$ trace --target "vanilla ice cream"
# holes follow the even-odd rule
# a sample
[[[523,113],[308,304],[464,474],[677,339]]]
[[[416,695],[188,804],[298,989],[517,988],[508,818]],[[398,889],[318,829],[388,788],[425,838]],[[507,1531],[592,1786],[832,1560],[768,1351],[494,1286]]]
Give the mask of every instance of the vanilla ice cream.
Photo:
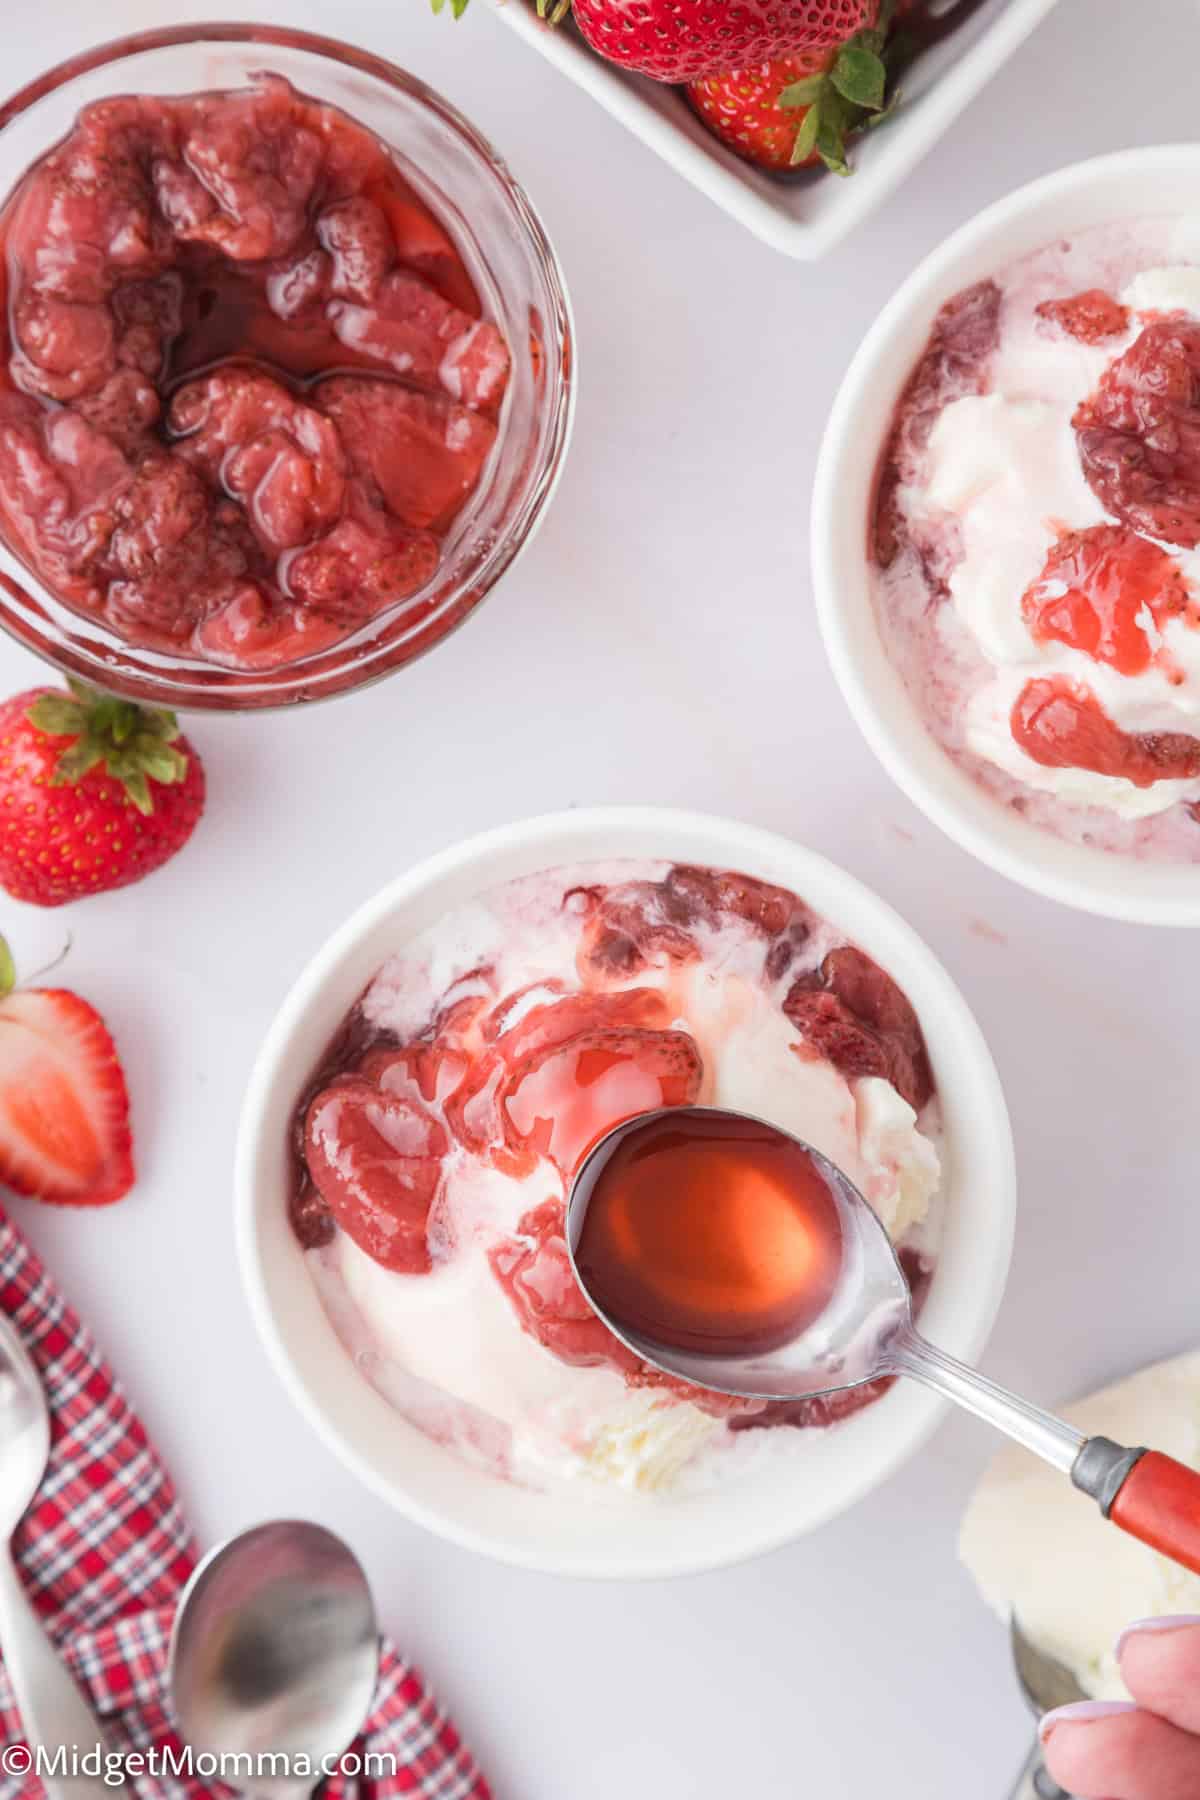
[[[961,1529],[960,1554],[989,1605],[1006,1621],[1014,1611],[1031,1641],[1072,1670],[1087,1693],[1099,1699],[1128,1699],[1114,1655],[1121,1630],[1136,1620],[1170,1614],[1200,1614],[1200,1578],[1125,1534],[1103,1518],[1094,1501],[1074,1488],[1062,1474],[1013,1445],[997,1455],[970,1502]],[[1146,1444],[1200,1470],[1200,1351],[1152,1366],[1063,1410],[1064,1416],[1086,1435],[1104,1435],[1119,1443]]]
[[[567,1178],[556,1145],[564,1131],[582,1146],[610,1123],[663,1103],[652,1072],[658,1046],[682,1033],[698,1055],[690,1099],[759,1115],[811,1143],[858,1182],[896,1242],[932,1258],[939,1236],[938,1109],[915,1016],[887,976],[791,895],[718,872],[641,863],[580,866],[507,884],[460,908],[400,949],[374,978],[352,1020],[353,1058],[340,1054],[312,1084],[303,1105],[319,1110],[322,1095],[350,1095],[379,1121],[390,1103],[360,1081],[383,1060],[453,1047],[436,1066],[421,1062],[427,1140],[441,1147],[417,1270],[385,1266],[356,1232],[326,1218],[301,1236],[327,1313],[364,1374],[404,1416],[481,1467],[534,1488],[582,1480],[585,1492],[643,1494],[721,1479],[763,1454],[750,1440],[770,1436],[782,1455],[804,1456],[802,1430],[749,1430],[663,1386],[629,1385],[625,1368],[604,1360],[604,1344],[615,1344],[585,1309],[588,1330],[603,1334],[599,1355],[567,1360],[539,1336],[539,1307],[554,1308],[543,1265],[534,1268],[533,1314],[521,1314],[504,1271],[542,1241],[528,1221],[563,1202]],[[572,1029],[586,1032],[590,1007],[606,1007],[604,1032],[587,1039],[619,1053],[584,1085],[538,1102],[546,1067],[507,1049],[571,1008],[583,1009]],[[864,970],[912,1020],[902,1053],[863,992]],[[655,1028],[611,1026],[611,1008],[658,1009]],[[349,1138],[336,1146],[335,1168],[345,1173],[362,1146]],[[825,1013],[838,1012],[840,1034],[828,1055],[822,1049]],[[486,1141],[483,1118],[501,1120],[504,1140]],[[476,1097],[459,1107],[449,1085],[456,1081]],[[723,898],[727,879],[741,884],[732,903]],[[542,1104],[554,1121],[529,1123]]]
[[[978,299],[968,333],[955,327],[952,301],[900,406],[881,482],[874,578],[877,612],[887,647],[937,738],[997,798],[1060,835],[1115,851],[1177,861],[1200,860],[1200,745],[1191,767],[1186,742],[1200,737],[1200,550],[1182,543],[1150,540],[1169,556],[1175,603],[1164,618],[1145,606],[1125,629],[1144,636],[1144,667],[1040,629],[1025,597],[1035,590],[1046,608],[1069,594],[1047,561],[1057,544],[1118,523],[1085,475],[1077,433],[1078,410],[1151,322],[1165,318],[1200,322],[1200,270],[1196,221],[1152,220],[1090,228],[1015,264],[958,300]],[[1162,777],[1133,779],[1078,749],[1057,762],[1037,759],[1015,735],[1014,718],[1021,697],[1035,680],[1093,701],[1115,746],[1131,740],[1144,763],[1163,758]],[[1078,337],[1052,309],[1097,295],[1108,308],[1112,330]],[[1178,774],[1169,756],[1183,741]]]

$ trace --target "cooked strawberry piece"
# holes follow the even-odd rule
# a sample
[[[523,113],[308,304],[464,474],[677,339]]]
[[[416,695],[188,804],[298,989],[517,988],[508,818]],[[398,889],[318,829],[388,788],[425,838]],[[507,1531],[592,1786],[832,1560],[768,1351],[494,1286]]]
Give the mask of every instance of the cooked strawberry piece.
[[[345,376],[322,383],[314,390],[314,403],[334,422],[354,471],[372,485],[390,512],[406,526],[444,530],[474,490],[496,437],[496,428],[488,419],[441,395],[421,393],[392,382]]]
[[[247,584],[248,573],[259,558],[243,515],[227,501],[215,503],[203,481],[185,462],[157,448],[142,455],[131,482],[114,505],[115,528],[101,566],[107,579],[107,614],[118,625],[136,627],[139,633],[178,640],[188,638],[200,620],[235,597]]]
[[[440,561],[439,541],[428,532],[410,530],[360,492],[360,483],[347,483],[347,512],[330,531],[297,553],[287,569],[288,591],[306,607],[348,628],[359,626],[392,604],[415,595],[433,579]]]
[[[563,1231],[564,1209],[562,1200],[550,1199],[521,1217],[515,1237],[490,1249],[489,1262],[493,1272],[508,1297],[524,1330],[566,1364],[583,1367],[608,1366],[622,1373],[634,1373],[643,1367],[639,1359],[615,1338],[591,1308],[572,1271]]]
[[[895,559],[908,533],[897,503],[897,493],[907,469],[915,465],[923,453],[938,415],[948,401],[984,390],[987,365],[999,341],[1002,292],[996,281],[984,280],[956,295],[941,308],[934,322],[930,340],[907,384],[896,415],[896,421],[881,464],[875,505],[873,548],[877,562],[886,569]]]
[[[0,1181],[17,1192],[58,1204],[99,1205],[119,1200],[130,1188],[134,1178],[127,1089],[113,1042],[99,1014],[77,995],[63,990],[33,989],[8,992],[0,1002]]]
[[[112,315],[106,305],[73,303],[27,290],[13,308],[12,328],[20,354],[12,359],[12,373],[21,389],[61,403],[101,388],[116,366],[115,334]]]
[[[373,184],[368,189],[371,198],[387,218],[398,262],[418,274],[454,306],[476,318],[481,310],[478,294],[452,240],[443,225],[393,178]]]
[[[763,1403],[711,1392],[664,1374],[639,1358],[612,1334],[592,1309],[574,1275],[565,1241],[563,1201],[553,1198],[522,1216],[514,1237],[489,1251],[490,1268],[508,1297],[523,1329],[566,1365],[581,1367],[606,1367],[623,1376],[631,1389],[659,1389],[721,1418],[758,1413]]]
[[[694,1040],[685,1032],[612,1028],[587,1030],[562,1043],[534,1050],[516,1063],[498,1095],[500,1116],[508,1143],[551,1159],[568,1180],[589,1148],[610,1128],[643,1112],[695,1103],[703,1082],[703,1062]]]
[[[389,223],[381,209],[365,196],[357,196],[323,209],[316,222],[317,239],[330,258],[329,286],[332,293],[341,299],[368,303],[374,300],[384,277],[396,263],[396,249]]]
[[[1149,667],[1157,648],[1147,628],[1160,635],[1168,619],[1188,613],[1190,596],[1182,570],[1168,552],[1120,525],[1105,525],[1063,535],[1051,549],[1039,579],[1026,590],[1022,600],[1022,612],[1035,638],[1058,640],[1127,675],[1137,675]]]
[[[652,989],[632,989],[613,993],[573,994],[518,1011],[531,990],[506,997],[482,1023],[482,1037],[494,1047],[474,1059],[461,1083],[445,1102],[445,1117],[457,1140],[477,1154],[490,1153],[508,1167],[512,1167],[513,1133],[505,1128],[501,1102],[512,1076],[549,1051],[573,1043],[586,1033],[624,1029],[660,1030],[670,1023],[670,1012],[664,996]],[[531,1168],[536,1158],[531,1150],[516,1166]]]
[[[124,281],[112,294],[111,306],[116,332],[116,361],[124,368],[135,370],[156,387],[164,378],[170,347],[182,328],[183,285],[178,273],[167,273],[154,280]]]
[[[149,171],[158,157],[173,153],[173,135],[162,121],[153,121],[136,100],[116,98],[86,106],[68,138],[30,171],[17,192],[10,239],[23,250],[22,265],[36,291],[71,302],[90,303],[105,300],[119,280],[157,274],[170,257],[171,231],[154,204]]]
[[[568,996],[564,983],[557,977],[541,981],[536,981],[505,995],[480,1018],[480,1035],[485,1042],[491,1044],[508,1034],[527,1017],[550,1008],[556,1009],[562,999],[579,997]]]
[[[738,872],[681,864],[672,867],[664,882],[667,900],[679,922],[689,924],[702,920],[715,926],[725,917],[739,918],[767,938],[775,937],[792,925],[800,910],[795,897],[786,890]]]
[[[1192,549],[1200,545],[1200,323],[1181,317],[1168,317],[1148,323],[1130,348],[1106,369],[1093,395],[1077,408],[1073,421],[1084,476],[1105,509],[1140,533]]]
[[[416,1101],[425,1106],[440,1104],[460,1081],[466,1067],[466,1060],[462,1054],[439,1040],[412,1044],[398,1049],[380,1047],[372,1050],[363,1058],[357,1072],[378,1086],[381,1092]]]
[[[570,994],[546,1004],[529,1007],[514,1023],[502,1021],[497,1043],[510,1070],[530,1056],[571,1041],[584,1032],[621,1029],[661,1029],[670,1023],[670,1008],[664,994],[653,988],[637,988],[608,992]]]
[[[885,1078],[919,1112],[932,1093],[933,1083],[920,1024],[910,1002],[890,976],[859,949],[848,944],[828,953],[819,968],[796,979],[782,1004],[785,1015],[817,1052],[834,1064],[848,1081],[869,1075]]]
[[[370,306],[335,299],[327,308],[330,322],[339,340],[357,355],[366,357],[423,386],[440,385],[451,397],[474,409],[497,410],[508,379],[509,354],[497,327],[460,310],[416,275],[398,270],[386,276]]]
[[[263,549],[272,556],[312,541],[339,519],[345,491],[345,460],[336,429],[318,410],[302,403],[271,377],[236,367],[190,383],[179,390],[171,405],[170,427],[179,439],[178,454],[202,470],[213,487],[222,486],[241,504]]]
[[[1037,315],[1057,325],[1082,343],[1093,344],[1121,335],[1128,329],[1130,316],[1129,309],[1104,290],[1095,287],[1069,297],[1042,302],[1036,309]]]
[[[332,267],[330,258],[320,249],[310,249],[276,265],[267,277],[265,291],[268,307],[277,318],[290,322],[310,316],[315,324],[317,315],[323,320],[323,306],[329,296]]]
[[[160,417],[161,405],[156,388],[134,368],[118,368],[96,392],[78,397],[73,410],[94,430],[112,440],[128,457],[146,445],[149,433]]]
[[[1062,677],[1032,679],[1025,684],[1011,712],[1011,728],[1015,742],[1035,761],[1045,767],[1074,767],[1125,779],[1139,787],[1148,787],[1163,779],[1192,779],[1200,775],[1200,739],[1181,733],[1127,733],[1115,724],[1090,689]]]
[[[132,478],[129,464],[115,443],[66,408],[45,415],[27,396],[0,392],[0,511],[27,552],[41,563],[55,583],[75,592],[88,583],[113,531],[113,503]]]
[[[310,125],[308,109],[285,81],[267,75],[253,91],[206,97],[195,109],[184,135],[172,212],[176,235],[186,241],[208,244],[236,261],[257,262],[286,254],[301,236],[324,161],[322,139]]]
[[[366,1254],[386,1268],[412,1274],[426,1273],[432,1265],[427,1239],[428,1217],[441,1182],[441,1163],[449,1144],[444,1130],[432,1114],[413,1099],[386,1092],[358,1075],[337,1078],[311,1102],[304,1127],[308,1173],[337,1222]]]
[[[663,958],[680,963],[692,960],[700,954],[694,931],[697,926],[718,927],[724,919],[735,918],[744,921],[769,940],[790,933],[794,944],[802,941],[807,929],[805,909],[787,891],[738,872],[678,864],[660,881],[635,881],[599,889],[578,889],[564,898],[588,919],[578,959],[581,972],[590,978],[629,975]]]
[[[672,903],[662,882],[629,882],[613,888],[579,889],[564,898],[587,912],[588,917],[577,958],[580,973],[587,979],[632,975],[661,958],[685,963],[700,954],[695,940],[675,918],[679,910]]]
[[[886,1045],[838,996],[812,983],[812,977],[804,976],[791,988],[784,1003],[784,1011],[790,1021],[819,1054],[828,1060],[849,1080],[866,1076],[890,1079],[891,1062]]]

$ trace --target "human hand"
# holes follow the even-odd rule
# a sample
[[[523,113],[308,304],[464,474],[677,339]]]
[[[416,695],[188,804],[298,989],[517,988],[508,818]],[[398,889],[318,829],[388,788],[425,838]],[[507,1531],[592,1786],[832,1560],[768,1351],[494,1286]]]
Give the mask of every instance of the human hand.
[[[1180,1615],[1142,1621],[1128,1628],[1118,1644],[1117,1657],[1123,1679],[1135,1702],[1085,1702],[1062,1707],[1046,1715],[1040,1727],[1047,1768],[1056,1781],[1078,1800],[1200,1800],[1200,1616]]]

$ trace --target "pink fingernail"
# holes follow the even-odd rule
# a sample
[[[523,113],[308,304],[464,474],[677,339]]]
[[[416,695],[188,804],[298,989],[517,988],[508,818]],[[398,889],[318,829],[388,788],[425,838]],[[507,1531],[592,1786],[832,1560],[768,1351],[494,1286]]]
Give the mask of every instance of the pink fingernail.
[[[1181,1614],[1155,1617],[1134,1622],[1123,1631],[1117,1642],[1115,1653],[1118,1663],[1131,1638],[1136,1635],[1168,1633],[1180,1629],[1200,1627],[1200,1615],[1189,1615]]]
[[[1138,1710],[1134,1703],[1107,1701],[1085,1701],[1062,1706],[1044,1715],[1039,1725],[1039,1735],[1043,1746],[1047,1743],[1052,1732],[1061,1724],[1094,1722],[1101,1719],[1132,1713]]]

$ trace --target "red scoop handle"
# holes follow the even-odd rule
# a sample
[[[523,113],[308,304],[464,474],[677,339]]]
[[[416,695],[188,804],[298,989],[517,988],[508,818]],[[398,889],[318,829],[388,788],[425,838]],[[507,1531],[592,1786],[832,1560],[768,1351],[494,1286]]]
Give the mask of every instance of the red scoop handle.
[[[1139,1457],[1119,1488],[1109,1511],[1109,1518],[1125,1532],[1192,1571],[1200,1575],[1200,1474],[1163,1453],[1148,1451]]]

